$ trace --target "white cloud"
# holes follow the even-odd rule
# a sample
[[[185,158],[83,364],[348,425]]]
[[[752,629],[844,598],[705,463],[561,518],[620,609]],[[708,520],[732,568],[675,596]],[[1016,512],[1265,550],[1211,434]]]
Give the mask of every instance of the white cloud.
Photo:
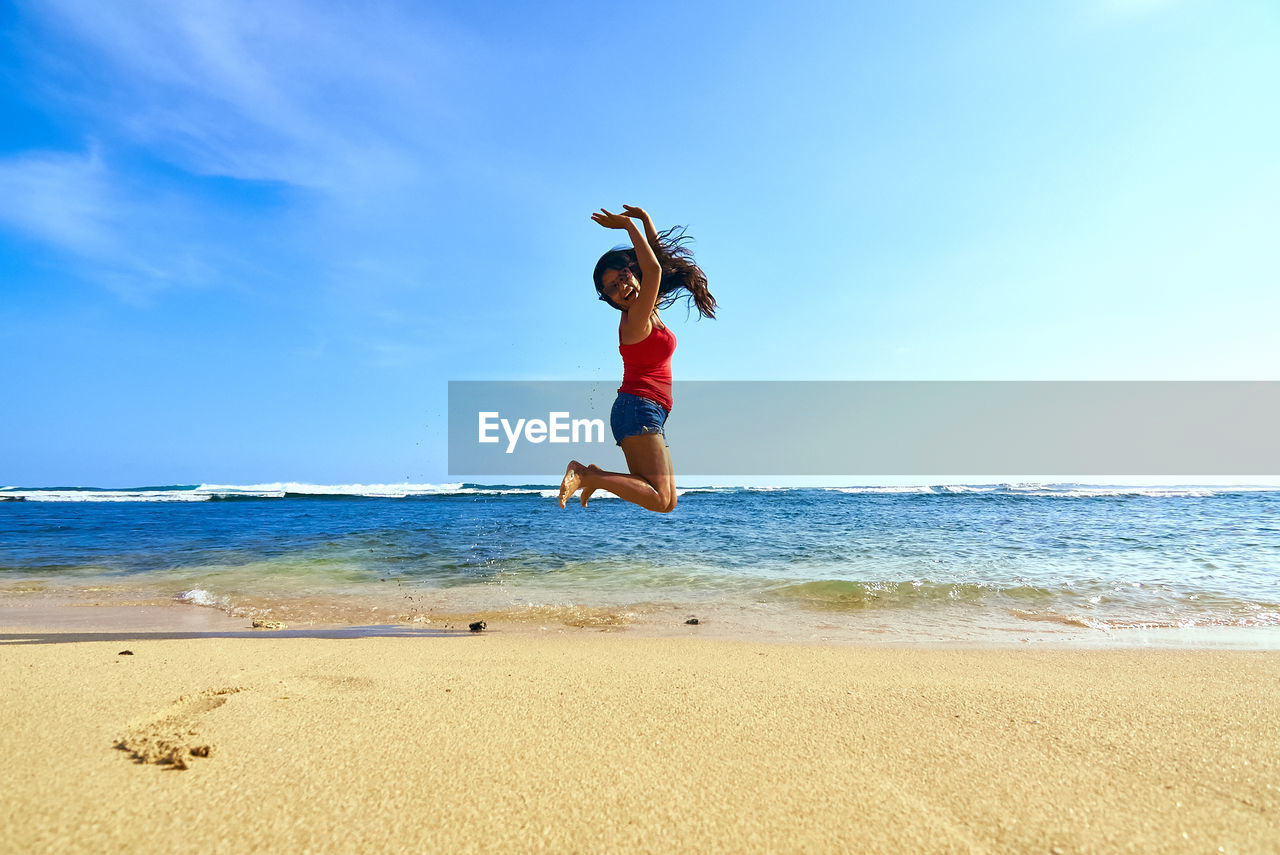
[[[82,154],[37,152],[0,161],[0,223],[36,240],[70,252],[83,266],[87,274],[130,302],[144,303],[158,290],[175,285],[204,285],[216,279],[217,271],[201,257],[197,242],[182,238],[197,232],[192,213],[180,200],[153,195],[146,199],[120,184],[96,149]]]
[[[264,4],[239,0],[134,0],[122,5],[91,0],[51,0],[26,6],[30,55],[45,60],[27,71],[54,113],[65,110],[85,136],[98,142],[90,152],[32,152],[0,161],[0,224],[65,250],[83,273],[133,300],[174,284],[246,280],[226,273],[235,267],[252,282],[307,274],[278,260],[291,254],[311,264],[310,274],[337,279],[354,263],[349,253],[413,255],[395,243],[395,230],[423,220],[433,207],[433,183],[470,151],[460,143],[464,121],[462,73],[483,64],[484,51],[466,33],[418,7],[293,0]],[[361,270],[358,285],[338,289],[365,292],[391,273]],[[215,176],[278,187],[210,183],[192,176]]]
[[[94,62],[81,63],[110,82],[96,121],[113,124],[129,137],[193,171],[245,179],[279,181],[340,193],[403,183],[419,173],[449,121],[448,72],[467,41],[463,35],[385,7],[286,0],[266,4],[236,0],[135,0],[123,6],[87,0],[54,0],[47,8],[55,26],[94,53]]]
[[[280,0],[267,4],[233,0],[137,0],[111,5],[93,0],[26,0],[22,24],[34,63],[25,69],[26,80],[59,125],[99,142],[101,154],[33,154],[1,164],[11,182],[25,182],[21,200],[0,200],[0,228],[13,225],[66,251],[66,269],[136,300],[177,285],[208,283],[274,297],[293,290],[309,311],[371,330],[371,335],[412,340],[395,319],[423,312],[428,293],[450,290],[447,277],[463,263],[454,251],[458,236],[492,229],[477,199],[514,197],[513,178],[532,183],[527,163],[505,155],[522,140],[522,127],[488,137],[506,79],[526,69],[517,46],[486,33],[488,44],[419,3]],[[40,180],[39,164],[54,164],[57,180]]]
[[[110,223],[112,207],[107,174],[98,155],[93,152],[83,155],[38,153],[0,161],[0,221],[36,239],[64,246],[80,253],[95,255],[111,254],[114,244]]]

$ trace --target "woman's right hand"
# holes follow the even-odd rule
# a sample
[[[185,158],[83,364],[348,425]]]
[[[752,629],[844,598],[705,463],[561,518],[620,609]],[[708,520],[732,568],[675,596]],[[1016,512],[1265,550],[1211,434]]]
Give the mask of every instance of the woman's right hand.
[[[631,220],[627,215],[612,213],[602,208],[600,212],[594,213],[590,217],[603,227],[614,229],[627,229],[632,226]]]

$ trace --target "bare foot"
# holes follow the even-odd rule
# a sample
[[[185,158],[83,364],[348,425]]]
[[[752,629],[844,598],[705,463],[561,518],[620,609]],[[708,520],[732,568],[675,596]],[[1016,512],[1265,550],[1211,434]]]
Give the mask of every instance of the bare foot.
[[[560,488],[558,501],[561,509],[565,508],[568,500],[579,489],[581,482],[579,473],[584,467],[576,461],[571,460],[566,469]]]
[[[580,501],[583,508],[587,508],[589,498],[593,495],[597,488],[593,487],[589,488],[584,487],[580,497]],[[589,471],[600,472],[602,471],[598,465],[590,464],[585,468]]]

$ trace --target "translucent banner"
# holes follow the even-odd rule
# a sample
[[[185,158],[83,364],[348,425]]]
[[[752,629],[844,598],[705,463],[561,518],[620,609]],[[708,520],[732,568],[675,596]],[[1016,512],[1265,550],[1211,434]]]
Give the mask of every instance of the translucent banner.
[[[1032,475],[1238,476],[1280,475],[1280,381],[1163,382],[879,381],[685,381],[674,385],[674,408],[665,426],[672,457],[681,476],[853,476]],[[622,469],[609,422],[617,383],[454,381],[449,383],[449,472],[451,476],[514,476],[558,474],[570,458]]]

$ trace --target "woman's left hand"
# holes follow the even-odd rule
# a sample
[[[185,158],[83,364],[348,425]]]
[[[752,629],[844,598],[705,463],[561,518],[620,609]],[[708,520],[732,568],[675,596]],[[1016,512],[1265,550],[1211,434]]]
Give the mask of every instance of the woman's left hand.
[[[614,229],[626,229],[632,225],[632,220],[625,215],[612,213],[602,208],[600,212],[594,213],[591,216],[594,221],[604,227]]]
[[[643,209],[637,206],[623,204],[624,209],[623,216],[638,220],[646,225],[651,225],[651,220],[649,214]]]

